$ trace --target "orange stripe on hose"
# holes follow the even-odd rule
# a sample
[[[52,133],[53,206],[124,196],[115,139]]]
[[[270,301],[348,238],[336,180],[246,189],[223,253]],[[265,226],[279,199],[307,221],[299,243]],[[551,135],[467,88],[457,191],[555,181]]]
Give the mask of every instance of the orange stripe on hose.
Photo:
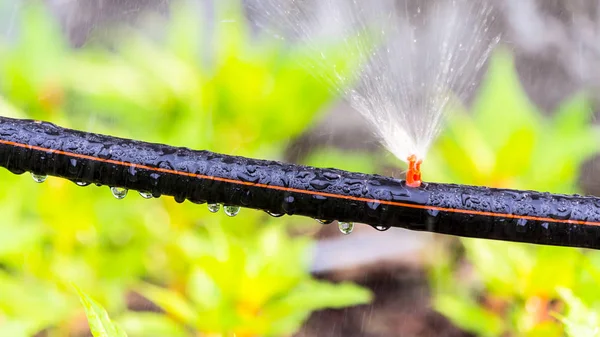
[[[198,174],[131,163],[101,158],[59,150],[52,149],[9,141],[5,140],[0,140],[0,144],[59,154],[71,157],[129,167],[157,172],[223,182],[254,187],[313,195],[371,203],[378,203],[388,205],[415,209],[434,210],[445,212],[496,217],[500,217],[514,219],[521,219],[544,222],[574,224],[596,226],[600,226],[600,222],[594,221],[575,220],[565,219],[555,219],[547,217],[543,217],[529,216],[471,210],[420,205],[400,202],[365,198],[314,191],[249,182],[226,178]]]

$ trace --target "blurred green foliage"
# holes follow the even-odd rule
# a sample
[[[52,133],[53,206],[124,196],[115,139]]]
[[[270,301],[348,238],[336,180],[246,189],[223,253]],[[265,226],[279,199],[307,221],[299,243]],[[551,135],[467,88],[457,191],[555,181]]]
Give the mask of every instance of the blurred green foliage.
[[[146,200],[133,194],[121,202],[111,198],[107,188],[90,187],[80,188],[68,181],[50,178],[42,186],[3,170],[0,174],[0,212],[2,216],[0,246],[0,336],[30,336],[43,332],[50,336],[75,336],[85,334],[87,327],[81,327],[82,312],[71,284],[75,283],[89,295],[80,294],[95,334],[110,326],[104,311],[91,297],[101,303],[130,336],[183,336],[200,335],[272,336],[293,333],[313,310],[367,303],[371,293],[351,284],[334,285],[312,279],[308,271],[311,243],[307,238],[291,238],[286,231],[286,219],[273,220],[261,211],[244,210],[234,219],[191,203],[178,204],[169,198]],[[99,42],[73,50],[43,7],[32,4],[23,7],[17,38],[0,40],[0,115],[47,120],[67,127],[213,151],[279,160],[287,141],[299,135],[316,119],[323,107],[334,99],[329,86],[309,75],[304,65],[308,50],[289,49],[272,40],[250,33],[237,2],[223,1],[199,21],[197,8],[173,7],[172,20],[154,17],[149,21],[163,20],[158,27],[167,27],[159,37],[151,37],[132,28],[115,28],[119,38],[108,46]],[[132,299],[138,293],[162,308],[141,312]],[[215,24],[210,32],[203,29],[211,15]],[[325,65],[315,65],[323,74],[332,69]],[[350,61],[340,55],[336,58],[343,64]]]
[[[179,204],[168,198],[144,200],[133,195],[121,202],[108,197],[109,191],[95,187],[79,188],[67,181],[51,178],[41,186],[30,182],[1,170],[0,211],[3,216],[0,248],[0,336],[31,336],[43,331],[49,336],[85,335],[87,327],[78,326],[83,314],[76,296],[78,292],[94,336],[125,335],[108,317],[101,302],[129,336],[271,336],[292,334],[313,310],[369,302],[370,293],[351,284],[334,285],[310,278],[308,269],[312,241],[288,236],[283,218],[276,221],[258,211],[244,210],[234,220],[222,214],[213,215],[199,205]],[[351,72],[358,62],[329,43],[324,51],[332,64],[316,63],[310,71],[304,66],[314,58],[306,48],[289,49],[274,40],[251,34],[236,3],[227,1],[202,17],[214,16],[214,31],[207,32],[196,8],[173,7],[173,21],[164,19],[165,33],[153,38],[132,28],[116,27],[117,40],[108,47],[91,43],[80,49],[72,49],[42,6],[24,6],[17,38],[0,40],[0,115],[48,120],[68,127],[233,154],[274,159],[281,158],[286,141],[297,136],[319,117],[319,111],[334,99],[327,83],[310,76],[316,73],[327,79],[333,67]],[[457,325],[480,336],[598,336],[600,254],[582,250],[464,239],[461,254],[438,253],[431,271],[435,307]],[[461,110],[450,113],[447,128],[427,158],[423,175],[434,181],[576,193],[579,170],[584,161],[598,152],[598,129],[589,125],[590,102],[581,94],[563,103],[551,117],[544,116],[528,99],[521,87],[510,55],[501,51],[493,58],[483,89],[470,111]],[[379,155],[350,154],[330,149],[311,152],[305,162],[319,166],[333,166],[363,172],[376,172]],[[159,307],[149,311],[137,311],[131,298],[135,292]],[[71,289],[72,281],[91,295]]]
[[[577,184],[582,164],[599,151],[598,144],[600,133],[597,127],[591,125],[591,102],[583,95],[577,95],[563,104],[550,116],[544,116],[528,99],[521,86],[510,54],[501,50],[491,60],[487,78],[470,112],[456,111],[449,115],[447,127],[427,159],[423,175],[434,181],[569,193],[578,193]],[[562,336],[566,333],[572,337],[595,336],[597,332],[596,319],[600,302],[600,294],[597,290],[600,273],[600,253],[577,249],[540,246],[461,238],[464,254],[450,254],[446,251],[436,253],[436,262],[432,267],[432,283],[435,290],[435,307],[459,326],[480,336]],[[562,321],[556,318],[566,310],[568,314]]]
[[[306,272],[309,266],[306,257],[308,239],[285,239],[280,226],[266,228],[253,238],[255,242],[250,243],[248,238],[239,241],[228,239],[225,232],[213,229],[210,236],[212,240],[208,244],[213,246],[209,254],[202,254],[195,257],[194,270],[189,274],[190,279],[188,284],[193,286],[187,290],[190,299],[184,299],[177,294],[153,285],[142,285],[138,291],[168,312],[176,319],[194,327],[199,331],[236,331],[237,336],[255,336],[288,335],[295,332],[312,311],[324,307],[343,307],[357,303],[363,303],[369,300],[370,294],[350,284],[333,285],[312,279]],[[248,249],[249,243],[253,247]]]
[[[112,322],[104,308],[80,289],[76,287],[81,302],[85,310],[86,316],[89,323],[91,332],[94,337],[126,337],[127,335],[123,329],[119,325]]]

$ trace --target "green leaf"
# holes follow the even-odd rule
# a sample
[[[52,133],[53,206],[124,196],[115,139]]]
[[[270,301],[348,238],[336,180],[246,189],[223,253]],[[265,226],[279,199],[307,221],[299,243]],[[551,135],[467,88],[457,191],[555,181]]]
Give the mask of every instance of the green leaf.
[[[502,319],[491,312],[486,310],[479,305],[468,298],[457,297],[449,294],[439,294],[434,300],[434,308],[449,318],[454,324],[467,331],[474,333],[478,335],[487,337],[500,336],[504,330],[505,325]]]
[[[262,316],[265,316],[271,327],[270,331],[275,335],[288,334],[297,331],[308,316],[312,311],[328,308],[340,308],[362,304],[368,304],[372,299],[372,295],[370,291],[359,286],[349,283],[332,284],[327,282],[314,280],[310,280],[305,282],[279,299],[274,300],[268,304],[262,311]]]
[[[335,148],[326,148],[322,149],[313,150],[303,162],[307,165],[321,167],[332,167],[353,172],[370,173],[375,173],[377,170],[377,165],[380,161],[377,155],[364,152],[343,151]]]
[[[280,319],[296,312],[300,312],[304,311],[308,312],[319,309],[330,308],[338,308],[355,305],[369,303],[372,298],[372,294],[367,290],[359,286],[349,283],[332,284],[327,282],[313,280],[305,282],[294,289],[284,296],[269,303],[264,310],[264,314],[276,319]]]
[[[558,322],[547,320],[548,321],[541,322],[537,324],[532,328],[528,330],[524,333],[524,337],[564,337],[564,329],[560,323]]]
[[[94,337],[127,337],[127,334],[117,325],[111,321],[105,309],[86,294],[79,288],[77,286],[73,285],[79,296],[81,302],[84,307],[90,328],[91,332]]]
[[[128,333],[129,337],[161,337],[165,336],[172,337],[185,337],[189,335],[184,326],[165,315],[160,313],[146,312],[128,312],[118,318],[119,323]]]
[[[172,291],[150,284],[142,284],[136,288],[139,293],[162,308],[169,313],[182,322],[190,323],[195,321],[196,317],[196,313],[193,307],[184,297]]]
[[[0,313],[6,314],[30,328],[32,332],[37,332],[57,322],[68,313],[70,306],[65,296],[59,291],[54,283],[46,280],[32,280],[17,278],[14,274],[4,271],[0,271],[0,292],[1,296],[0,305]],[[52,311],[47,309],[52,307]]]
[[[553,127],[558,131],[558,135],[565,137],[576,135],[581,132],[582,129],[586,129],[593,116],[593,112],[590,100],[586,94],[578,94],[561,103],[557,109],[553,117]]]
[[[222,299],[221,295],[221,291],[213,279],[206,271],[201,268],[196,267],[191,271],[190,275],[187,292],[190,298],[194,303],[196,305],[203,309],[212,309],[218,307]]]
[[[23,337],[28,337],[33,335],[37,332],[34,326],[26,322],[18,321],[13,321],[9,320],[7,321],[2,318],[4,320],[0,324],[0,336]]]
[[[23,118],[25,117],[23,113],[12,106],[5,98],[0,95],[0,115],[7,117],[14,118]]]
[[[541,296],[545,298],[555,298],[557,288],[569,288],[575,285],[576,279],[582,263],[583,257],[581,251],[572,248],[556,247],[540,247],[535,250],[535,264],[528,272],[527,284],[524,290],[526,296]],[[560,273],[555,272],[560,269]]]
[[[560,288],[558,291],[562,300],[568,305],[568,313],[565,317],[559,314],[555,314],[565,325],[568,336],[573,337],[596,337],[600,336],[600,313],[591,309],[584,305],[582,301],[573,294],[572,291],[566,288]]]
[[[4,234],[0,236],[0,259],[10,254],[16,254],[36,247],[36,244],[40,244],[41,240],[45,233],[41,233],[39,228],[32,223],[22,223],[18,225],[14,225],[8,222],[2,229]]]
[[[479,130],[485,130],[486,141],[496,150],[502,147],[507,141],[514,130],[526,127],[534,127],[540,123],[540,115],[537,109],[530,101],[521,86],[514,64],[512,56],[507,50],[500,50],[491,57],[488,72],[480,93],[473,107],[474,115]]]
[[[496,165],[494,174],[498,177],[518,177],[523,175],[525,169],[538,163],[532,163],[532,157],[536,147],[538,139],[535,128],[528,126],[513,129],[511,133],[507,138],[504,144],[496,152]]]
[[[191,63],[195,63],[198,59],[202,57],[201,52],[205,37],[206,31],[198,17],[205,17],[206,14],[203,11],[202,4],[189,2],[187,3],[180,2],[173,5],[172,12],[173,17],[178,19],[170,21],[170,26],[167,33],[167,39],[168,49],[173,51],[179,57]]]
[[[527,276],[529,272],[535,264],[535,256],[531,254],[531,247],[525,244],[495,241],[472,239],[466,239],[462,241],[465,246],[467,257],[485,284],[492,293],[502,296],[521,295],[525,290],[524,285],[527,284]]]

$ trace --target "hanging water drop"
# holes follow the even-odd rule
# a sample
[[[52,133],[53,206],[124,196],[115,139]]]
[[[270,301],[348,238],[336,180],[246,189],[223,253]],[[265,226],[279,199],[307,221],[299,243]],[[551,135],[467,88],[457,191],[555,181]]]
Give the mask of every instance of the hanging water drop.
[[[128,190],[129,189],[118,187],[111,187],[110,189],[113,196],[118,199],[123,199],[127,196]]]
[[[351,234],[354,228],[354,224],[350,222],[339,222],[338,225],[340,232],[346,235]]]
[[[90,183],[88,182],[81,181],[77,181],[75,182],[77,186],[84,187],[90,185]]]
[[[527,220],[522,218],[519,218],[517,221],[516,231],[520,233],[526,233],[527,231]]]
[[[389,230],[390,228],[390,226],[378,225],[379,226],[374,226],[375,229],[382,232],[385,231]]]
[[[334,220],[329,220],[319,219],[315,219],[317,222],[323,225],[327,225],[333,223]]]
[[[232,217],[236,216],[239,212],[240,210],[240,206],[232,206],[228,205],[223,207],[225,214],[231,217]]]
[[[31,175],[33,179],[36,183],[42,183],[46,181],[47,177],[46,175],[40,175],[32,173],[31,174]]]
[[[276,213],[266,210],[264,211],[269,215],[273,217],[280,217],[284,215],[284,213]]]
[[[175,196],[174,197],[175,202],[180,203],[186,202],[184,201],[186,200],[185,196],[179,195]]]
[[[208,205],[207,203],[208,210],[212,213],[217,213],[220,209],[220,204],[216,203],[209,203]]]
[[[153,194],[149,192],[141,191],[138,192],[141,197],[145,199],[149,199],[153,198]]]

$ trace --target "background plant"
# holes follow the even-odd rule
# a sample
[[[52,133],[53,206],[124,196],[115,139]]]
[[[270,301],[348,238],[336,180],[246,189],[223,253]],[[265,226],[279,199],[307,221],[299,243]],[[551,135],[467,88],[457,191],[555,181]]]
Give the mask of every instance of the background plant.
[[[509,53],[501,51],[494,57],[480,93],[469,112],[457,111],[450,114],[447,127],[428,159],[424,174],[431,180],[506,188],[528,189],[561,193],[577,193],[579,172],[583,163],[598,152],[599,129],[591,124],[591,103],[582,93],[565,102],[550,116],[544,116],[528,99],[521,87]],[[563,336],[565,332],[572,336],[593,336],[597,335],[596,319],[600,297],[596,289],[600,268],[599,254],[595,251],[468,239],[460,239],[464,254],[436,261],[432,270],[432,283],[436,292],[435,307],[461,327],[480,336]],[[564,311],[568,312],[567,317],[561,316]],[[447,252],[436,256],[448,256]]]
[[[0,244],[0,335],[29,336],[42,332],[52,336],[74,335],[88,328],[79,326],[82,312],[70,283],[76,284],[105,306],[130,336],[186,336],[194,333],[246,336],[287,334],[295,331],[312,310],[368,302],[370,293],[350,284],[336,286],[310,278],[308,266],[312,242],[306,238],[292,238],[286,233],[286,219],[278,219],[276,228],[268,215],[247,209],[234,219],[207,212],[206,207],[190,204],[177,205],[171,198],[148,200],[132,195],[118,203],[106,188],[79,188],[70,182],[51,178],[41,186],[2,170],[1,178],[0,207],[3,217]],[[203,22],[186,7],[174,7],[173,20],[163,22],[164,32],[156,38],[130,28],[118,28],[119,40],[94,42],[78,50],[72,49],[62,37],[60,30],[42,6],[33,5],[24,7],[16,40],[0,41],[0,91],[2,95],[1,115],[48,120],[68,127],[233,154],[274,159],[280,158],[286,141],[300,134],[333,98],[328,87],[311,77],[297,61],[307,53],[302,50],[287,50],[275,42],[250,35],[237,2],[223,2],[214,10],[215,24],[213,33],[203,32]],[[163,308],[142,312],[131,302],[137,292]]]
[[[29,336],[41,333],[51,336],[86,334],[87,330],[72,281],[90,295],[79,292],[88,316],[107,317],[101,303],[129,336],[250,335],[284,335],[295,331],[312,310],[367,302],[369,293],[349,284],[336,286],[311,278],[307,270],[312,240],[289,237],[287,225],[317,226],[296,218],[274,220],[258,211],[245,210],[235,219],[208,213],[203,206],[176,203],[168,198],[144,200],[132,194],[122,202],[110,198],[106,188],[79,188],[69,182],[51,178],[40,186],[1,170],[0,209],[2,216],[0,243],[0,335]],[[227,3],[214,10],[215,31],[202,30],[209,15],[198,21],[196,9],[173,7],[173,20],[153,16],[148,22],[162,21],[160,33],[152,36],[134,28],[117,27],[114,40],[94,38],[84,48],[72,49],[42,6],[27,6],[20,17],[17,38],[0,40],[0,115],[49,120],[65,126],[147,140],[261,158],[281,159],[286,142],[302,133],[335,98],[325,84],[309,76],[304,67],[307,49],[290,50],[271,40],[250,34],[235,3]],[[464,329],[482,336],[597,336],[599,301],[596,289],[599,278],[600,257],[596,252],[464,239],[458,249],[438,252],[431,271],[435,307]],[[551,117],[544,117],[522,91],[509,54],[502,52],[495,57],[481,93],[472,108],[451,113],[447,128],[424,165],[427,180],[575,193],[581,163],[597,152],[598,131],[589,125],[590,101],[580,94],[563,104]],[[379,171],[380,153],[347,153],[328,148],[309,153],[306,163],[369,172]],[[140,311],[139,294],[152,302],[152,310]],[[329,58],[341,66],[355,63],[344,55]],[[122,335],[105,319],[99,325]],[[95,333],[99,323],[91,321]],[[336,47],[327,52],[336,55]]]

